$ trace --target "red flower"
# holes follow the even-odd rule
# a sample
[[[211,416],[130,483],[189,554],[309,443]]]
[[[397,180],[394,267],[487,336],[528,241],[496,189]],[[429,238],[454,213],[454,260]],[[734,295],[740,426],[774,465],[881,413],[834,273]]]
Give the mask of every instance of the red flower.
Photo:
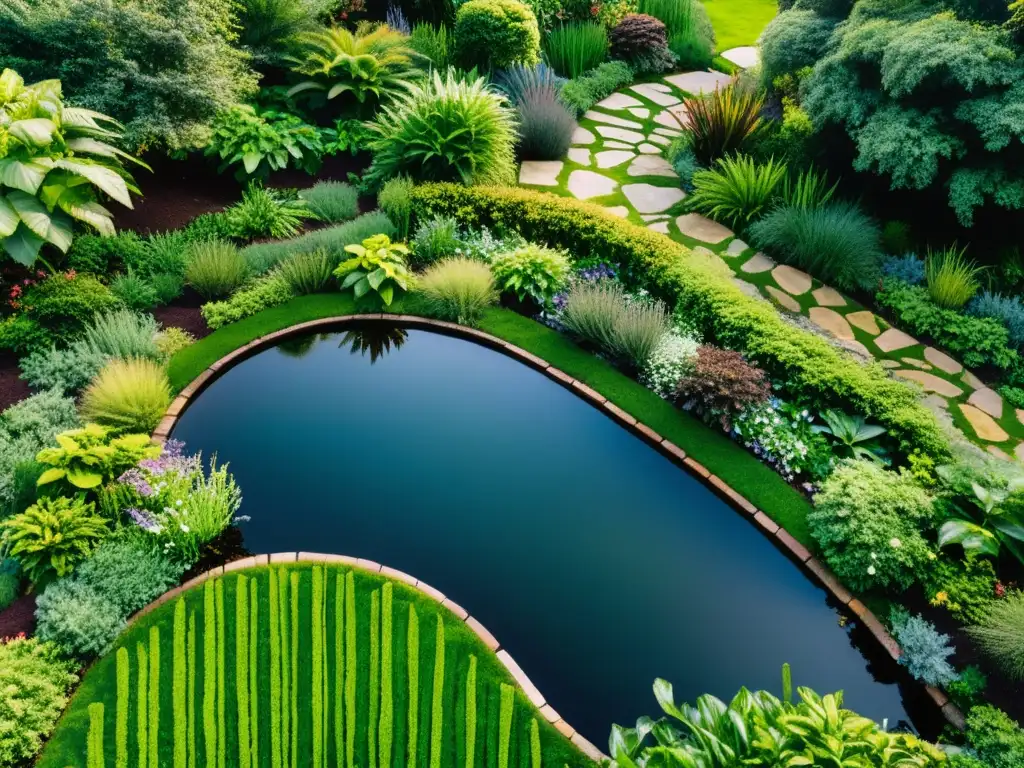
[[[1001,598],[1005,596],[1006,592],[1005,586],[1000,582],[996,582],[994,590],[996,598]]]
[[[69,269],[65,274],[65,278],[70,281],[75,279],[77,272],[73,269]]]

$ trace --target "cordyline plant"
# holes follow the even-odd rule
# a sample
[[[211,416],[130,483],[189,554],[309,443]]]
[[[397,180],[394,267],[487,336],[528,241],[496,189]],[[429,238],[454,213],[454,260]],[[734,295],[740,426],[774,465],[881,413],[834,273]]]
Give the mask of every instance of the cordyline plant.
[[[719,158],[739,150],[746,139],[761,128],[762,120],[760,114],[764,99],[755,93],[739,91],[733,83],[723,89],[717,89],[712,93],[687,99],[684,103],[688,117],[693,151],[702,165],[709,166]]]
[[[98,201],[100,192],[131,209],[130,192],[139,193],[132,178],[121,165],[123,159],[148,167],[108,142],[119,138],[120,124],[99,112],[64,106],[60,80],[49,80],[26,86],[22,78],[13,70],[5,69],[0,76],[0,243],[7,255],[27,267],[36,261],[44,244],[51,244],[65,253],[72,246],[74,221],[84,222],[104,235],[115,234],[111,213]]]
[[[401,290],[407,290],[410,277],[405,258],[409,251],[403,244],[392,243],[387,235],[381,234],[367,239],[360,245],[353,244],[345,247],[346,252],[353,254],[353,258],[346,260],[332,274],[341,281],[341,290],[352,288],[357,300],[368,294],[371,290],[377,293],[386,306],[391,305],[396,287]]]

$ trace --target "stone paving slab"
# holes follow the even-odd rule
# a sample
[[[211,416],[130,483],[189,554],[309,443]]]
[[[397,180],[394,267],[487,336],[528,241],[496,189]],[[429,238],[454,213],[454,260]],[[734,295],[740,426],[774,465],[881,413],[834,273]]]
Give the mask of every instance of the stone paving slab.
[[[992,442],[1004,442],[1009,439],[1009,435],[996,422],[990,415],[970,404],[958,404],[959,408],[974,430],[981,439]]]
[[[644,141],[646,137],[641,133],[631,130],[625,128],[608,125],[597,125],[596,130],[602,137],[617,140],[631,144],[637,144]]]
[[[596,104],[597,107],[616,110],[624,110],[630,108],[638,108],[643,107],[643,102],[627,94],[619,92],[620,93],[614,93]]]
[[[676,117],[670,112],[666,110],[659,113],[655,116],[654,121],[661,126],[674,130],[678,130],[682,127]]]
[[[671,139],[663,135],[659,135],[656,133],[652,133],[646,138],[649,142],[663,146],[669,146],[671,143]]]
[[[693,72],[671,75],[664,78],[665,81],[685,92],[697,95],[712,92],[719,88],[723,88],[731,82],[731,76],[716,72],[700,72]]]
[[[649,138],[653,140],[654,136],[657,135],[670,138],[674,138],[682,135],[682,131],[677,128],[657,127]]]
[[[948,355],[932,347],[926,347],[924,351],[924,356],[932,365],[949,374],[955,374],[959,373],[963,370],[963,366],[957,361]]]
[[[771,270],[776,266],[775,262],[759,251],[749,260],[740,267],[741,271],[750,274],[756,274],[765,272]]]
[[[557,186],[557,178],[563,167],[563,161],[524,161],[520,167],[519,184],[549,186]]]
[[[629,209],[625,206],[615,206],[604,208],[607,212],[612,214],[621,218],[628,218],[629,214]]]
[[[926,392],[934,392],[948,398],[958,397],[963,391],[955,385],[933,374],[918,370],[903,370],[897,370],[893,373],[898,377],[920,384]]]
[[[852,325],[872,335],[877,336],[881,331],[876,318],[870,311],[865,310],[849,313],[845,316],[848,322]]]
[[[588,145],[594,142],[596,137],[588,129],[578,126],[575,130],[572,136],[572,144],[579,145]]]
[[[791,296],[782,290],[768,284],[765,289],[775,301],[788,310],[792,312],[799,313],[801,310],[800,304]]]
[[[638,213],[643,214],[659,213],[668,209],[685,197],[685,193],[681,189],[674,187],[666,187],[656,186],[644,183],[622,185],[622,191],[631,205]]]
[[[965,370],[960,380],[967,385],[972,390],[984,387],[984,383],[979,379],[969,370]]]
[[[635,116],[643,119],[647,119],[650,115],[650,109],[645,107],[633,107],[626,110],[631,114]]]
[[[647,228],[653,231],[668,235],[669,234],[668,223],[667,221],[656,221],[658,222],[653,222],[646,225]]]
[[[746,69],[757,66],[760,62],[760,52],[758,46],[741,46],[724,51],[720,55],[727,60],[740,67]]]
[[[682,234],[705,243],[716,244],[732,236],[734,232],[723,225],[697,213],[689,213],[676,218],[676,224]]]
[[[982,387],[974,391],[971,395],[968,400],[970,404],[996,419],[1001,418],[1003,411],[1003,401],[1000,395],[992,389],[986,387]]]
[[[584,115],[584,118],[597,122],[621,127],[630,129],[639,130],[643,128],[642,124],[635,121],[610,115],[592,110],[588,110]]]
[[[567,158],[571,161],[581,165],[590,165],[591,159],[591,153],[589,149],[581,147],[570,147],[567,152]]]
[[[848,341],[855,341],[855,336],[851,327],[842,315],[827,307],[812,307],[809,311],[810,320],[836,337]]]
[[[628,161],[636,156],[635,151],[623,150],[604,150],[606,151],[597,152],[595,156],[597,167],[602,169],[615,167]]]
[[[778,285],[792,295],[798,296],[808,292],[811,288],[812,284],[812,279],[808,274],[802,271],[788,265],[781,265],[772,270],[772,276]]]
[[[627,168],[627,174],[630,176],[662,176],[676,178],[677,174],[667,160],[660,156],[647,154],[638,156]]]
[[[646,142],[639,145],[638,149],[641,153],[648,154],[661,154],[661,149],[657,146]]]
[[[633,145],[626,143],[614,141],[603,141],[603,149],[627,149],[632,150],[634,149]]]
[[[879,349],[887,353],[893,352],[908,347],[916,345],[919,343],[916,339],[901,331],[895,328],[890,328],[877,337],[874,342]]]
[[[737,238],[730,242],[725,251],[725,255],[730,256],[736,256],[740,255],[751,248],[747,243]]]
[[[664,89],[657,87],[659,84],[642,83],[631,86],[630,90],[661,106],[672,106],[680,103],[680,99],[675,96],[668,87]]]
[[[618,186],[617,182],[607,177],[592,171],[580,170],[575,170],[570,175],[567,182],[567,188],[576,198],[584,200],[609,194],[615,190]]]
[[[827,307],[846,306],[846,301],[842,295],[834,289],[828,286],[822,286],[813,291],[812,295],[819,305],[823,307]]]

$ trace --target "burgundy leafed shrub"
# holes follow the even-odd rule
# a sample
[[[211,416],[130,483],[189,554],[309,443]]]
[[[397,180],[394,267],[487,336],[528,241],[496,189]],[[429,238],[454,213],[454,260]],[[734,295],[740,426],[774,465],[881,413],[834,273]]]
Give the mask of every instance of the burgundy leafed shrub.
[[[669,50],[665,24],[655,17],[644,14],[631,14],[626,16],[612,30],[609,36],[612,57],[625,60],[638,72],[657,72],[669,70],[677,59]]]
[[[685,408],[694,410],[706,420],[717,419],[726,431],[731,430],[731,418],[746,407],[765,402],[769,399],[771,388],[764,371],[747,363],[740,353],[711,346],[705,345],[698,348],[696,360],[693,371],[679,382],[678,393]]]

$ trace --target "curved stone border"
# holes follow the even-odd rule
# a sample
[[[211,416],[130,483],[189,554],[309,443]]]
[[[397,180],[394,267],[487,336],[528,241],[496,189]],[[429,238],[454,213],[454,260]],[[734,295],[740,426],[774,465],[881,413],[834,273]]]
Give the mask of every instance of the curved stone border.
[[[898,660],[901,654],[899,645],[876,616],[842,584],[834,574],[787,531],[725,482],[689,456],[679,447],[611,402],[597,391],[538,357],[493,335],[453,323],[409,315],[394,315],[381,313],[329,317],[301,323],[258,338],[221,358],[204,371],[179,393],[153,434],[154,441],[164,442],[191,401],[218,375],[231,365],[262,348],[273,345],[288,337],[330,326],[335,327],[353,322],[382,321],[447,332],[474,340],[520,361],[551,378],[638,435],[673,461],[697,477],[734,508],[750,517],[775,544],[799,564],[843,606],[855,615],[892,659]],[[964,715],[943,691],[926,684],[924,689],[949,723],[962,730],[967,726]],[[529,682],[509,656],[506,665],[516,678]]]
[[[128,619],[128,626],[155,609],[210,579],[224,576],[232,572],[275,564],[286,564],[299,562],[348,566],[405,583],[441,605],[467,626],[498,659],[542,716],[587,757],[598,763],[609,758],[565,721],[552,707],[511,656],[488,630],[463,608],[435,588],[406,573],[367,559],[343,555],[305,552],[286,552],[247,557],[207,571],[162,595]]]

